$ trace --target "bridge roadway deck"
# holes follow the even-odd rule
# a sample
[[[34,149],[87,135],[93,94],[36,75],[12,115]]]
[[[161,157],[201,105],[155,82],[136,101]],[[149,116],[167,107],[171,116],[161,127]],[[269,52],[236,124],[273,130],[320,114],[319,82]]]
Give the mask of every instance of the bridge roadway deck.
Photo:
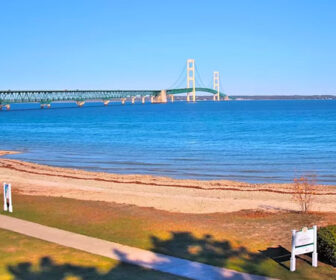
[[[4,105],[14,103],[23,103],[38,102],[42,104],[49,104],[56,101],[73,101],[104,100],[118,99],[139,97],[152,96],[156,97],[161,94],[162,90],[23,90],[13,91],[7,90],[9,91],[0,91],[0,104]],[[169,89],[164,91],[168,95],[173,95],[187,93],[191,93],[193,89],[191,88],[180,88],[178,89]],[[208,88],[195,88],[196,92],[204,92],[216,95],[218,91]],[[220,93],[220,97],[225,97],[226,94]]]

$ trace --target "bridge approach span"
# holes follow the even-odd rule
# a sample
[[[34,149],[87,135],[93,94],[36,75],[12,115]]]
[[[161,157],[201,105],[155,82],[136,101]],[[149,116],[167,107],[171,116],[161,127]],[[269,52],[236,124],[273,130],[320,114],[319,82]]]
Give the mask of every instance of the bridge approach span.
[[[7,106],[13,103],[41,103],[41,105],[48,104],[49,106],[51,102],[72,101],[79,103],[81,102],[99,100],[105,101],[116,100],[122,100],[131,99],[132,103],[136,97],[141,98],[143,101],[146,96],[154,100],[164,92],[169,96],[192,92],[193,88],[178,88],[180,89],[156,90],[36,90],[0,91],[0,106]],[[198,92],[203,92],[215,95],[218,94],[216,90],[208,88],[194,88]],[[220,97],[226,97],[226,94],[220,93]]]

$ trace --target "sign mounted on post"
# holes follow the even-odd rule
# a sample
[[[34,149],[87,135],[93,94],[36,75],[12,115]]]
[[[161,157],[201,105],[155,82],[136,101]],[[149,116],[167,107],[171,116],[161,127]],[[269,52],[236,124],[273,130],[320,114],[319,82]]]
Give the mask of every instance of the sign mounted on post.
[[[313,228],[307,229],[309,228],[305,227],[300,231],[292,230],[292,249],[290,263],[290,271],[295,271],[296,267],[296,260],[295,256],[301,254],[312,253],[312,265],[313,267],[317,267],[318,260],[317,253],[317,226],[313,226]]]
[[[12,201],[11,184],[4,183],[3,185],[4,201],[4,211],[14,212],[13,211]]]

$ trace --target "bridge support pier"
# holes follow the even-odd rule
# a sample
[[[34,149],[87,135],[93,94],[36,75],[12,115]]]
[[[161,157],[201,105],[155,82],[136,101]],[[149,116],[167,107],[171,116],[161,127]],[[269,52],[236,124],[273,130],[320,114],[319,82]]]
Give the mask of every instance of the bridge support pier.
[[[161,90],[160,94],[159,95],[154,97],[153,102],[154,103],[167,103],[167,95],[166,90]]]
[[[76,103],[78,107],[82,107],[85,103],[85,101],[77,101]]]
[[[48,108],[48,109],[51,108],[51,104],[40,104],[41,109]]]
[[[121,101],[122,105],[124,105],[126,101],[126,98],[122,98]]]
[[[132,97],[131,99],[131,103],[134,104],[135,104],[135,97]]]
[[[142,96],[141,101],[142,99],[142,104],[146,103],[145,102],[145,96]]]
[[[191,102],[196,102],[196,96],[194,92],[190,93],[187,93],[187,102],[193,101]]]
[[[154,96],[151,96],[150,99],[151,103],[154,103]]]
[[[174,102],[174,95],[170,95],[170,98],[171,102]]]
[[[104,105],[104,106],[108,106],[108,105],[110,102],[110,100],[105,100],[103,101]]]

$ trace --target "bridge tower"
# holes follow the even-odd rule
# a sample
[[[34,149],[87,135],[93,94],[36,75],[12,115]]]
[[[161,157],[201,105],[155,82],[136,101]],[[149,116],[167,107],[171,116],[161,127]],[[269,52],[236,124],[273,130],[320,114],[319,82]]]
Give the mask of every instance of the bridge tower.
[[[195,63],[194,59],[188,59],[187,62],[187,88],[191,88],[192,86],[192,101],[194,102],[196,101],[195,84]],[[187,100],[189,103],[190,99],[190,93],[187,93]]]
[[[218,71],[214,71],[213,74],[213,89],[216,90],[217,90],[217,101],[221,100],[220,99],[220,84],[219,73]],[[216,100],[216,95],[214,95],[214,100]]]

